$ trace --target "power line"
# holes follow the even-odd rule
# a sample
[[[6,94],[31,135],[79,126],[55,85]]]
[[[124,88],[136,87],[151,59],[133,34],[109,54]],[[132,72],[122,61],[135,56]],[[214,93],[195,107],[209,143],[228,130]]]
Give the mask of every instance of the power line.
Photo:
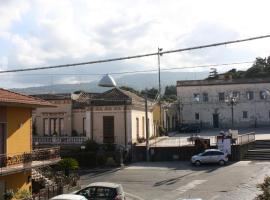
[[[217,64],[199,65],[194,66],[178,67],[171,67],[161,68],[161,71],[169,71],[187,69],[200,68],[219,67],[224,66],[235,65],[250,64],[254,62],[252,61],[244,61],[246,62],[241,62],[225,63]],[[73,73],[59,74],[38,74],[34,73],[36,74],[22,74],[20,75],[31,76],[41,76],[39,75],[48,76],[101,76],[105,74],[103,73],[82,73],[78,74]],[[116,75],[131,74],[150,72],[156,72],[159,70],[157,69],[149,69],[147,70],[136,70],[132,71],[116,72],[110,72],[106,74]],[[2,75],[4,75],[3,73]]]
[[[138,58],[154,56],[159,55],[174,53],[178,52],[189,51],[193,50],[206,48],[219,46],[231,44],[236,43],[244,42],[261,39],[270,37],[270,35],[265,35],[263,36],[253,37],[244,39],[229,41],[205,45],[197,46],[186,48],[178,49],[174,50],[164,51],[162,53],[158,52],[142,54],[131,56],[122,57],[106,59],[93,61],[76,63],[59,65],[49,66],[45,67],[27,68],[18,69],[10,70],[0,71],[0,75],[2,73],[10,73],[27,71],[31,71],[42,70],[60,68],[76,66],[84,65],[95,64],[110,62]]]

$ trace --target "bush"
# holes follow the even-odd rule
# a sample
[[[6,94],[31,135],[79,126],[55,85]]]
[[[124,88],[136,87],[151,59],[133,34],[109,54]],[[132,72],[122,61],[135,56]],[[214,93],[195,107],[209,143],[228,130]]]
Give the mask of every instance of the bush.
[[[97,154],[97,164],[101,166],[105,165],[107,160],[105,155],[103,154]]]
[[[64,171],[66,176],[70,176],[69,175],[70,170],[75,170],[79,168],[79,165],[77,160],[73,158],[65,158],[61,160],[58,164],[59,168]]]
[[[31,200],[32,199],[31,196],[32,196],[30,191],[28,190],[23,189],[25,190],[20,190],[17,192],[16,193],[14,197],[16,198],[14,199],[27,200]]]
[[[106,152],[109,151],[115,151],[116,150],[116,146],[117,145],[108,143],[106,144],[101,144],[100,146],[102,149],[103,150]]]
[[[75,159],[79,162],[79,166],[90,167],[95,167],[96,165],[96,152],[87,152],[83,151],[79,152],[75,152],[71,151],[73,152],[66,152],[66,153],[61,155],[62,158],[67,158],[71,157]]]
[[[108,166],[112,167],[116,166],[116,162],[115,161],[112,157],[108,157],[106,162],[106,166]]]
[[[87,152],[88,151],[96,152],[98,150],[99,146],[99,144],[93,140],[87,140],[84,144],[86,148]]]
[[[263,183],[257,185],[257,189],[258,187],[263,193],[259,195],[254,199],[257,200],[269,200],[270,198],[270,189],[269,191],[270,185],[270,177],[267,177],[265,178]]]
[[[5,195],[3,195],[5,200],[10,200],[14,197],[14,193],[13,190],[8,190],[3,194]]]

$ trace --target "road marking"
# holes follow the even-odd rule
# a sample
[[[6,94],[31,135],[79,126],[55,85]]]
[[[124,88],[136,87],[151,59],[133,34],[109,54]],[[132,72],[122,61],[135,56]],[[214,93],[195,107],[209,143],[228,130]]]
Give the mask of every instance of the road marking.
[[[217,195],[213,196],[210,200],[215,200],[219,198],[220,196],[221,195]]]
[[[199,185],[207,181],[208,180],[194,180],[189,183],[176,189],[177,193],[180,194],[185,193],[187,191],[192,189],[198,185]]]
[[[133,199],[140,200],[144,200],[144,199],[136,195],[134,195],[130,193],[125,192],[126,195],[132,197]]]

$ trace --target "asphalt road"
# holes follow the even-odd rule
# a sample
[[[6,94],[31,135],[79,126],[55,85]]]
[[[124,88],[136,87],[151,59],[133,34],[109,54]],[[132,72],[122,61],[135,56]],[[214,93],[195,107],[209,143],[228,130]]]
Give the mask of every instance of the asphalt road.
[[[265,176],[270,174],[270,162],[260,162],[242,161],[240,162],[232,163],[222,167],[215,165],[210,165],[198,167],[191,166],[188,162],[172,162],[136,163],[122,169],[118,169],[101,173],[88,173],[81,176],[81,184],[86,185],[93,182],[102,181],[121,183],[122,184],[127,195],[127,199],[148,200],[179,200],[183,198],[201,198],[204,200],[252,200],[259,192],[255,184],[262,182]]]

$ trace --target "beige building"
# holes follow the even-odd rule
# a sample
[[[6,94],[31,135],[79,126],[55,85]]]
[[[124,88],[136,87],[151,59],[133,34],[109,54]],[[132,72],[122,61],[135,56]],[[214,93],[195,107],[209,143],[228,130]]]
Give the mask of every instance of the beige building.
[[[57,94],[35,95],[40,98],[45,99],[56,105],[56,108],[39,108],[34,111],[34,125],[35,133],[33,138],[34,142],[42,144],[60,143],[70,144],[75,143],[79,144],[88,139],[92,139],[100,143],[114,143],[126,146],[139,140],[146,137],[145,103],[144,99],[130,92],[116,88],[100,94],[94,94],[86,93],[87,97],[85,103],[81,103],[73,101],[70,94]],[[153,107],[153,103],[148,101],[148,110],[149,132],[150,137],[155,134],[152,109]]]
[[[177,95],[179,100],[180,110],[180,118],[182,123],[199,123],[202,127],[213,128],[231,128],[232,126],[237,127],[251,127],[270,126],[270,98],[269,94],[270,86],[270,79],[239,79],[237,80],[229,79],[227,80],[209,80],[187,81],[177,81]],[[236,100],[234,104],[230,104],[232,99]]]

